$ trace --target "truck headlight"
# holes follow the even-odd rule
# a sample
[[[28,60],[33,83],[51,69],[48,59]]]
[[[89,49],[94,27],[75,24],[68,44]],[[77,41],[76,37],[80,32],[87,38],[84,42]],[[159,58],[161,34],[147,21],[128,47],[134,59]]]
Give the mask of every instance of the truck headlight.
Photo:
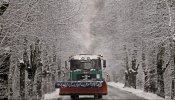
[[[98,80],[100,78],[100,74],[97,74],[96,77]]]

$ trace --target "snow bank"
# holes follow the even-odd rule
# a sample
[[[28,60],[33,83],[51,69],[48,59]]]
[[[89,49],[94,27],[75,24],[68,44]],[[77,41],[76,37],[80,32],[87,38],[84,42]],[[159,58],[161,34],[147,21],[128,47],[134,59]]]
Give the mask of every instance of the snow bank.
[[[53,92],[49,93],[48,93],[44,95],[42,100],[46,100],[57,99],[61,99],[60,94],[59,96],[59,91],[61,90],[57,89]]]
[[[158,96],[156,94],[144,92],[143,90],[137,89],[132,88],[124,87],[124,84],[120,83],[110,82],[108,82],[108,85],[111,86],[118,88],[122,90],[130,92],[140,97],[142,97],[146,99],[159,100],[165,100],[165,99]]]

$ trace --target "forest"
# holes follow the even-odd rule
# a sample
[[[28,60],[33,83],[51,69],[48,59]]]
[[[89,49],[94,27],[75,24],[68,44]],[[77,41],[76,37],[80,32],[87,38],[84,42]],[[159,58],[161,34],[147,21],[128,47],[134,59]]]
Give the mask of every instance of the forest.
[[[164,98],[168,97],[174,100],[175,96],[175,27],[175,0],[0,0],[0,98],[17,99],[34,98],[40,99],[45,94],[54,91],[54,85],[56,81],[65,80],[62,75],[65,70],[64,65],[64,61],[68,59],[72,55],[85,53],[92,54],[101,54],[107,59],[107,72],[109,73],[111,81],[124,83],[126,87],[138,88],[148,92],[154,93]]]

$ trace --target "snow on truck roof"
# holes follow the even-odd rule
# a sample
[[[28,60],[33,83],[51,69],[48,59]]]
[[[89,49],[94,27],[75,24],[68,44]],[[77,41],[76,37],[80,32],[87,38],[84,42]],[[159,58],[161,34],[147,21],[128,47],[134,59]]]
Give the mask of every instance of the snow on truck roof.
[[[99,57],[103,57],[101,55],[97,55],[87,54],[78,54],[80,55],[75,55],[70,57],[70,59],[79,59],[77,60],[85,59],[83,60],[92,59],[98,59]]]

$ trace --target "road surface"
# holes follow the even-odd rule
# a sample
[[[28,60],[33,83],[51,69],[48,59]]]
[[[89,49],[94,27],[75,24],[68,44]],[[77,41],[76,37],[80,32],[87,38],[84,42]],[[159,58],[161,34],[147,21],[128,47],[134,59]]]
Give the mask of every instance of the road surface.
[[[109,94],[105,96],[102,97],[104,98],[100,100],[147,100],[141,97],[136,96],[136,95],[126,91],[121,90],[117,88],[110,86],[108,86],[108,90]],[[99,99],[94,99],[93,96],[88,96],[84,95],[86,96],[80,96],[80,99],[78,100],[97,100]],[[55,100],[71,100],[70,97],[71,96],[61,96],[61,99],[52,99]]]

